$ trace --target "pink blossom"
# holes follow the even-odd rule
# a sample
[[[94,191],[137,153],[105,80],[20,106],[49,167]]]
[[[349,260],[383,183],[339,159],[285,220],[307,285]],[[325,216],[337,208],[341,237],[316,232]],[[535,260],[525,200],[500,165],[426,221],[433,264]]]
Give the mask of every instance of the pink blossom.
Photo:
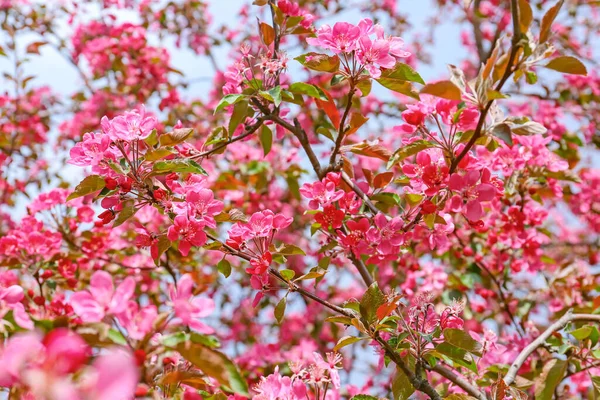
[[[201,246],[205,244],[207,240],[207,237],[203,230],[204,228],[204,223],[199,222],[194,219],[191,219],[186,216],[179,215],[174,218],[173,224],[169,227],[167,235],[169,240],[174,241],[180,239],[179,246],[179,250],[182,255],[187,256],[192,246]]]
[[[361,32],[360,28],[347,22],[338,22],[334,24],[333,29],[328,25],[324,25],[316,31],[317,37],[315,38],[307,38],[306,41],[310,44],[328,49],[337,54],[342,53],[349,53],[358,48],[358,42]]]
[[[177,287],[170,288],[170,296],[176,317],[185,325],[200,333],[209,334],[213,333],[214,329],[199,321],[200,318],[203,318],[211,314],[215,307],[214,301],[209,298],[193,296],[193,288],[194,282],[190,275],[186,274],[181,277],[177,283]]]
[[[139,110],[127,111],[122,115],[120,115],[109,121],[104,117],[102,121],[102,125],[103,129],[110,137],[113,141],[121,140],[130,142],[136,140],[142,140],[148,137],[158,124],[156,117],[147,114],[144,106],[142,105]]]
[[[71,304],[75,313],[80,316],[84,322],[100,322],[106,314],[110,314],[117,315],[125,311],[129,300],[133,296],[135,289],[135,280],[131,277],[126,278],[115,290],[112,277],[106,271],[97,271],[91,276],[89,291],[82,291],[74,293],[71,299]]]
[[[306,388],[303,382],[297,379],[293,380],[289,377],[280,375],[277,367],[274,373],[266,377],[262,377],[259,383],[254,389],[257,394],[252,397],[256,400],[304,400],[307,396]]]
[[[450,202],[450,210],[457,212],[463,211],[463,199],[467,200],[464,206],[464,213],[467,218],[472,221],[478,221],[483,215],[483,209],[481,202],[492,200],[496,195],[496,188],[492,185],[484,182],[489,180],[489,171],[483,172],[472,170],[463,176],[456,173],[451,176],[449,182],[450,189],[456,192],[462,192],[462,196],[457,195],[453,196]]]

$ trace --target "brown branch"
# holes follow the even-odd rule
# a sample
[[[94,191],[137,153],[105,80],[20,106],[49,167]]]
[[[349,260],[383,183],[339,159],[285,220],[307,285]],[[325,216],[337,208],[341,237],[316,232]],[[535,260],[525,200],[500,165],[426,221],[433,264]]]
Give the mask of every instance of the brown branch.
[[[260,116],[255,123],[251,125],[246,126],[245,132],[231,139],[216,146],[211,149],[198,154],[194,155],[189,158],[196,159],[206,157],[226,147],[231,144],[243,139],[251,135],[262,126],[262,124],[265,118]]]
[[[518,51],[521,46],[520,41],[521,31],[520,33],[519,16],[519,10],[517,0],[511,0],[511,8],[513,27],[513,34],[509,58],[503,76],[496,86],[494,90],[499,91],[513,73],[513,65]],[[482,134],[486,117],[490,109],[494,102],[494,99],[488,101],[480,116],[479,120],[473,135],[461,153],[452,162],[449,173],[451,175],[457,169],[458,165],[474,145],[477,140]]]
[[[332,168],[336,163],[337,154],[338,154],[344,138],[346,132],[345,129],[346,120],[352,106],[352,101],[355,90],[354,83],[355,82],[351,81],[350,86],[350,90],[348,96],[347,103],[342,117],[340,123],[338,130],[338,136],[337,136],[334,148],[330,157],[329,164]]]
[[[484,63],[485,52],[483,46],[483,37],[481,29],[481,20],[479,16],[479,11],[481,0],[474,0],[473,18],[472,16],[473,31],[477,52],[480,62],[480,63]]]
[[[372,202],[366,193],[365,193],[354,183],[350,177],[346,172],[342,171],[341,174],[342,179],[361,199],[367,206],[373,214],[377,214],[381,212]]]
[[[470,395],[480,400],[486,400],[488,399],[485,393],[480,391],[479,389],[464,378],[457,375],[451,370],[438,363],[433,367],[426,367],[427,370],[433,371],[444,377],[452,382],[458,386]]]
[[[504,378],[504,382],[508,385],[513,383],[519,370],[533,352],[544,344],[547,339],[555,332],[565,327],[569,322],[576,321],[592,321],[600,323],[600,315],[592,314],[573,314],[572,310],[568,310],[562,317],[552,324],[532,342],[523,349],[512,364]]]

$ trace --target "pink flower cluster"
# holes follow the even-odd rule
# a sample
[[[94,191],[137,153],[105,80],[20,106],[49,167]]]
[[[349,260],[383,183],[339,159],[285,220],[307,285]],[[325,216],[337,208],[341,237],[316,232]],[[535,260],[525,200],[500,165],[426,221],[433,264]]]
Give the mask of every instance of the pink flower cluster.
[[[363,19],[356,25],[345,22],[337,22],[334,26],[324,25],[318,29],[316,38],[306,38],[309,44],[327,49],[337,54],[353,58],[374,78],[379,78],[381,74],[381,68],[394,68],[397,59],[409,57],[410,53],[403,50],[404,42],[401,38],[385,35],[382,26],[375,24],[369,19]],[[351,71],[358,75],[358,71]]]

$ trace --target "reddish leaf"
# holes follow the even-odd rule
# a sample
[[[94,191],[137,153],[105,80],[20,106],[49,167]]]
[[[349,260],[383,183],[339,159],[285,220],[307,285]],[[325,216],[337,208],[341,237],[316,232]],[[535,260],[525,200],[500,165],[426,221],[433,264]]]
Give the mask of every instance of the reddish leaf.
[[[331,121],[336,129],[340,129],[339,128],[341,117],[339,111],[330,93],[326,89],[321,88],[329,100],[325,101],[318,99],[314,99],[319,107],[319,108],[323,109],[328,116]]]

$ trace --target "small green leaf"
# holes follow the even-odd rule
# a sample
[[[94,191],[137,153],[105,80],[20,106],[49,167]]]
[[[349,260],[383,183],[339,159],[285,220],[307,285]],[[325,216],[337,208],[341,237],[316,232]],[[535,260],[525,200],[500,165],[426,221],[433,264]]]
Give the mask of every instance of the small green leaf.
[[[496,136],[502,140],[511,147],[513,144],[512,133],[510,127],[505,123],[501,123],[499,124],[494,126],[491,130],[492,135]]]
[[[408,157],[416,154],[419,152],[428,148],[434,147],[433,143],[423,140],[418,140],[409,144],[398,149],[392,156],[389,160],[387,166],[388,169],[394,165],[402,161]]]
[[[406,400],[414,393],[415,389],[406,374],[397,368],[392,381],[392,391],[395,400]]]
[[[284,269],[278,272],[288,281],[293,279],[295,275],[295,272],[292,270],[288,269]]]
[[[341,338],[340,338],[334,347],[333,350],[335,352],[339,351],[340,349],[344,347],[360,341],[363,339],[359,337],[349,336],[345,336]]]
[[[379,78],[381,79],[377,79],[377,82],[388,89],[415,99],[420,100],[419,92],[415,90],[414,86],[410,82],[404,81],[384,79]]]
[[[160,148],[149,151],[144,155],[144,159],[147,161],[156,161],[164,158],[175,153],[171,148],[165,147],[161,147],[163,148]]]
[[[379,398],[372,396],[363,394],[359,394],[352,397],[350,400],[379,400]]]
[[[296,82],[289,86],[288,91],[292,93],[304,94],[314,98],[317,98],[326,102],[328,99],[324,92],[318,87],[313,85],[301,82]]]
[[[273,140],[273,137],[271,129],[267,126],[263,125],[261,129],[261,131],[259,135],[259,139],[263,149],[264,156],[268,155],[271,149]]]
[[[108,332],[108,338],[114,343],[119,345],[126,346],[127,342],[125,338],[120,332],[115,329],[111,328]]]
[[[231,264],[224,258],[217,264],[217,268],[220,273],[222,273],[227,279],[230,275],[232,270]]]
[[[278,303],[275,308],[274,311],[274,315],[278,323],[281,324],[282,321],[284,316],[287,302],[286,297],[283,297]]]
[[[299,62],[306,67],[313,70],[324,72],[335,72],[339,70],[340,60],[337,55],[331,56],[324,54],[316,53],[312,52],[299,56],[294,59]]]
[[[442,98],[459,101],[462,100],[461,90],[453,83],[451,81],[445,80],[425,85],[422,89],[420,93],[423,94],[427,94]]]
[[[181,143],[185,141],[193,132],[193,128],[179,128],[175,129],[171,132],[159,136],[159,142],[161,146],[173,146]]]
[[[445,329],[443,332],[445,341],[457,347],[465,350],[479,356],[481,355],[482,347],[480,343],[475,340],[465,331],[458,329]]]
[[[67,197],[67,201],[90,194],[98,191],[105,187],[105,182],[104,178],[98,175],[90,175],[85,178],[78,184],[73,192]]]
[[[230,136],[232,136],[239,125],[246,119],[248,111],[248,101],[240,101],[235,104],[230,120],[228,127],[228,131]]]
[[[408,65],[403,63],[397,63],[394,67],[390,69],[386,69],[382,71],[381,76],[378,80],[385,79],[390,80],[414,82],[419,83],[424,85],[425,83],[421,76]]]
[[[570,74],[582,75],[587,76],[587,70],[585,66],[581,61],[574,57],[570,56],[560,56],[553,59],[547,64],[544,67],[560,72]]]
[[[542,373],[535,381],[535,400],[551,400],[554,396],[555,389],[563,379],[567,370],[568,362],[565,360],[553,359],[544,364]]]
[[[168,160],[156,162],[153,166],[153,174],[162,174],[170,172],[196,173],[204,175],[208,175],[204,169],[196,162],[192,160],[188,159],[178,159],[174,160]]]
[[[372,323],[376,321],[377,317],[376,313],[378,308],[385,303],[385,297],[383,293],[379,288],[377,282],[371,284],[363,296],[360,302],[360,311],[361,315],[368,323]]]
[[[201,344],[188,341],[178,343],[174,348],[182,356],[207,375],[213,378],[222,385],[234,392],[247,397],[249,395],[248,390],[248,385],[236,365],[224,354],[210,347]]]
[[[123,208],[119,212],[113,224],[113,228],[117,227],[121,225],[133,216],[139,209],[135,208],[135,201],[127,201],[123,203]]]
[[[245,94],[229,94],[225,96],[224,96],[218,104],[214,112],[214,114],[222,110],[226,107],[234,104],[242,100],[247,97]]]
[[[294,245],[289,244],[285,244],[277,253],[283,255],[306,255],[306,253],[300,248]]]
[[[360,91],[361,93],[361,97],[365,97],[369,95],[372,89],[372,83],[371,79],[361,79],[356,85],[356,86]]]

